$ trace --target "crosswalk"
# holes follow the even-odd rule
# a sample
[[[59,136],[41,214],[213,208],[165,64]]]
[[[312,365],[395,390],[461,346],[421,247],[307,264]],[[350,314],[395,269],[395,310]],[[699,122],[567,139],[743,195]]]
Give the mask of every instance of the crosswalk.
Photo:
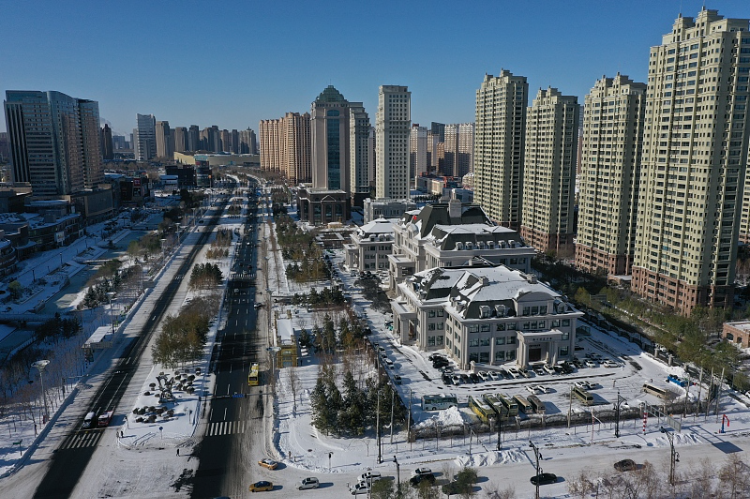
[[[206,437],[215,436],[237,434],[245,432],[246,422],[244,421],[225,421],[223,422],[209,423]]]
[[[68,437],[60,446],[59,449],[76,449],[96,446],[103,433],[102,431],[80,431]]]

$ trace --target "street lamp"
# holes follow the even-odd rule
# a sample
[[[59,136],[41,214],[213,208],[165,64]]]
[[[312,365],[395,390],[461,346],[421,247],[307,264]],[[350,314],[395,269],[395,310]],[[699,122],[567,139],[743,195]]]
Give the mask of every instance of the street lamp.
[[[115,292],[111,291],[106,293],[107,298],[108,298],[110,309],[110,317],[112,330],[113,340],[114,342],[114,333],[115,331],[114,324],[113,309],[112,300],[116,294]]]
[[[539,461],[542,457],[539,450],[532,441],[529,441],[529,446],[533,449],[535,453],[536,463],[536,486],[535,499],[539,499],[539,478],[540,470]]]
[[[47,402],[46,393],[44,389],[43,378],[43,373],[45,369],[50,362],[49,360],[40,360],[33,363],[32,367],[36,368],[39,371],[41,387],[43,394],[43,396],[45,411],[43,423],[47,422],[49,418],[48,411],[48,406]]]
[[[438,423],[438,416],[434,416],[431,418],[435,426],[436,438],[436,451],[439,451],[439,442]]]
[[[397,471],[397,491],[399,498],[401,494],[400,486],[401,482],[400,481],[400,466],[395,455],[394,454],[393,461],[396,465]]]
[[[675,467],[677,462],[679,462],[679,453],[675,452],[674,441],[674,434],[661,426],[660,431],[667,436],[670,446],[670,464],[669,481],[670,485],[675,486]]]
[[[177,241],[177,245],[179,248],[180,242],[180,228],[182,224],[180,223],[176,223],[176,227],[177,227],[176,231]]]
[[[164,244],[166,240],[165,238],[161,238],[160,240],[162,253],[162,260],[164,264],[165,258]]]

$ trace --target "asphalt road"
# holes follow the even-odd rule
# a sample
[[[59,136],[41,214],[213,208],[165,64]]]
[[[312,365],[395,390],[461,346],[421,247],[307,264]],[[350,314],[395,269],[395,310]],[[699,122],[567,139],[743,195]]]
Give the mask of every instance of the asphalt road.
[[[216,375],[215,387],[205,417],[205,431],[201,442],[195,451],[200,463],[194,478],[191,498],[201,499],[221,496],[244,497],[250,483],[247,472],[247,466],[262,457],[252,443],[262,441],[264,433],[263,421],[264,399],[263,383],[257,387],[248,387],[247,380],[250,364],[265,360],[265,351],[259,340],[256,330],[256,322],[259,316],[265,316],[265,311],[255,311],[255,273],[257,260],[255,211],[251,210],[229,280],[224,312],[227,320],[225,329],[221,331],[212,358],[211,369]]]
[[[151,313],[151,319],[125,349],[116,366],[98,389],[86,411],[95,411],[99,413],[109,410],[115,411],[133,375],[137,370],[141,355],[148,344],[150,338],[173,299],[181,283],[182,278],[187,274],[198,252],[207,240],[211,230],[204,230],[198,241],[180,267],[174,279],[167,287]],[[82,429],[82,419],[74,430],[65,437],[55,453],[48,470],[34,494],[33,498],[58,498],[69,497],[87,466],[105,429]],[[223,211],[223,204],[215,213],[208,225],[215,225]]]

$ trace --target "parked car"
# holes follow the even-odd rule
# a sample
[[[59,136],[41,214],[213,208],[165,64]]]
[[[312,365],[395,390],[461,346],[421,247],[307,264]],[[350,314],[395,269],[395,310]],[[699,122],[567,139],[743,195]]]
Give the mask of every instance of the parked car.
[[[352,495],[365,494],[369,494],[371,490],[371,482],[359,482],[350,488],[350,490]]]
[[[402,384],[402,378],[398,375],[394,375],[393,379],[395,384],[400,385]]]
[[[591,368],[593,368],[597,366],[596,362],[594,360],[590,359],[585,361],[585,366]]]
[[[452,383],[452,379],[450,374],[443,374],[441,377],[444,384],[447,385],[451,385]]]
[[[538,368],[534,369],[534,372],[539,376],[543,376],[543,375],[547,374],[545,370],[540,367],[541,368]]]
[[[609,360],[606,360],[602,363],[603,367],[608,368],[615,368],[619,366],[620,365],[616,362],[612,360],[608,359]]]
[[[539,476],[535,475],[530,478],[530,482],[534,485],[537,485],[537,481],[539,485],[543,485],[555,483],[557,480],[557,475],[550,473],[540,473]]]
[[[534,388],[537,392],[545,394],[550,393],[554,390],[543,385],[535,385]]]
[[[460,385],[462,382],[462,380],[460,376],[458,375],[453,375],[451,378],[454,385]]]
[[[583,380],[581,381],[577,381],[573,384],[578,388],[588,390],[592,387],[588,381]]]
[[[426,468],[422,467],[423,468],[418,468],[414,470],[413,469],[412,476],[414,476],[432,474],[432,470],[430,468]]]
[[[266,481],[259,481],[254,483],[249,486],[249,490],[252,492],[265,491],[272,491],[274,486],[272,482]]]
[[[497,380],[501,379],[502,376],[498,373],[494,372],[489,372],[488,374],[490,379],[493,381],[497,381]]]
[[[614,463],[614,469],[620,472],[636,470],[637,466],[635,462],[631,459],[625,459]]]
[[[490,378],[489,373],[488,373],[484,371],[480,371],[476,374],[483,380],[481,381],[486,381],[490,380]]]
[[[528,385],[524,388],[532,394],[536,394],[537,392],[537,391],[535,386]]]
[[[279,463],[271,459],[265,458],[258,461],[259,465],[266,468],[270,470],[274,470],[277,468]]]
[[[301,480],[297,490],[313,489],[319,487],[319,479],[315,477],[309,477]]]
[[[475,384],[480,382],[484,380],[477,375],[479,374],[474,373],[470,373],[468,376],[472,383],[476,383]]]
[[[365,483],[369,484],[373,482],[381,479],[382,477],[381,473],[373,471],[369,471],[362,474],[358,477],[358,483]]]
[[[515,379],[520,377],[521,376],[520,372],[517,368],[513,367],[509,368],[508,367],[508,372],[511,376],[511,377]]]
[[[429,473],[422,474],[416,475],[411,477],[409,481],[414,486],[420,486],[421,482],[426,481],[434,485],[435,479],[434,473]]]
[[[544,370],[544,372],[551,375],[556,374],[555,368],[549,365],[545,364],[542,369]]]
[[[527,379],[531,376],[528,369],[522,368],[523,369],[519,369],[520,375]]]

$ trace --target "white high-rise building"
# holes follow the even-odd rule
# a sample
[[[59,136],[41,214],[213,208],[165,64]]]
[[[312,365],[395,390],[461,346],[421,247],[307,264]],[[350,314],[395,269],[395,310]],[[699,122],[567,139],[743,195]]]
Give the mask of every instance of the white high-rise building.
[[[154,115],[147,115],[137,114],[137,127],[134,131],[135,147],[135,155],[137,161],[148,161],[156,157],[156,121]]]
[[[750,100],[750,36],[748,19],[725,19],[715,11],[703,8],[695,19],[680,16],[658,46],[652,47],[650,53],[643,149],[632,289],[648,300],[665,304],[684,314],[690,314],[696,305],[715,307],[732,305],[743,185],[746,177],[750,116],[747,108]]]
[[[526,77],[514,75],[506,70],[501,70],[499,76],[486,75],[476,94],[476,112],[474,154],[474,180],[475,202],[481,205],[492,219],[501,225],[518,230],[521,224],[524,169],[524,146],[528,97],[528,85]]]
[[[350,171],[349,178],[350,184],[349,189],[354,205],[362,206],[363,200],[370,196],[370,180],[369,171],[371,154],[370,143],[370,123],[369,116],[361,102],[350,103]]]
[[[379,88],[379,99],[376,122],[376,140],[377,144],[376,165],[376,197],[380,199],[407,199],[409,195],[409,140],[411,124],[411,94],[406,86],[384,85]]]

